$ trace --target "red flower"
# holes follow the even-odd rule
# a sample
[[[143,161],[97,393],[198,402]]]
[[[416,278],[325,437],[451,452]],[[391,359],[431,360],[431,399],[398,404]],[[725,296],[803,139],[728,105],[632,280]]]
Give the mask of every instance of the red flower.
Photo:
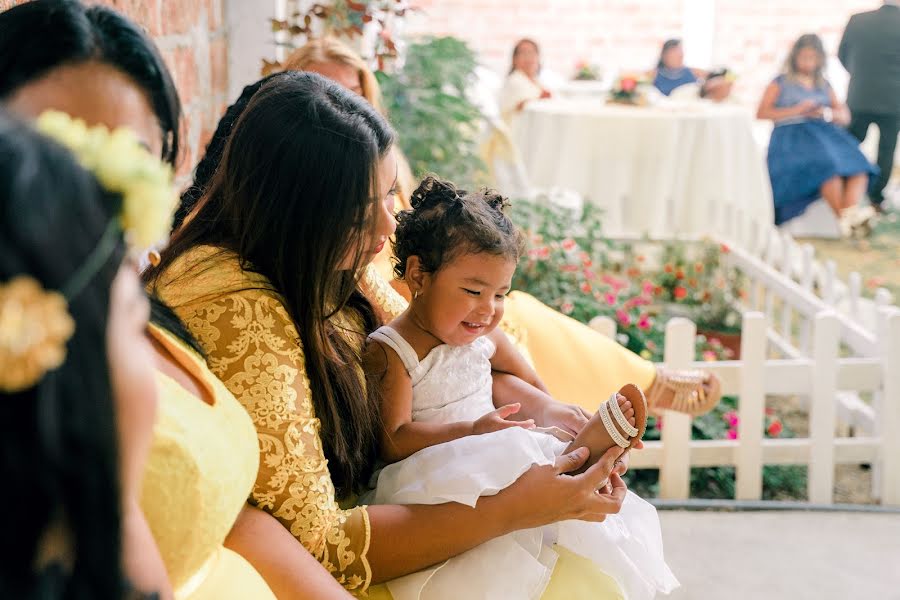
[[[593,263],[591,259],[589,258],[583,258],[582,261],[582,265],[586,268],[592,267]]]
[[[647,330],[651,328],[652,322],[648,314],[642,314],[637,324],[638,328],[642,330]]]
[[[549,257],[550,253],[550,248],[546,246],[542,246],[537,249],[537,257],[540,259],[545,259]]]
[[[680,268],[679,267],[675,273],[675,277],[679,280],[684,279],[685,275],[684,270]]]
[[[655,286],[653,293],[658,296],[662,294],[663,290],[664,289],[660,286]]]
[[[612,293],[607,293],[605,298],[606,302],[609,306],[614,306],[616,303],[617,298],[616,294]]]
[[[620,84],[621,90],[626,93],[630,93],[636,89],[637,83],[635,79],[631,78],[623,78]]]
[[[586,279],[592,280],[596,278],[596,274],[591,270],[586,268],[585,270],[584,268],[583,274]]]
[[[697,287],[698,283],[697,279],[693,278],[689,278],[688,281],[688,285],[692,287]]]
[[[738,433],[736,429],[729,429],[727,433],[727,438],[731,440],[736,440],[738,437]]]
[[[590,293],[592,289],[590,284],[586,282],[583,282],[580,287],[581,291],[587,294]]]
[[[572,238],[567,238],[562,241],[562,248],[566,251],[570,251],[576,248],[577,244]]]
[[[664,271],[667,273],[673,273],[674,271],[674,266],[671,264],[666,264],[664,267]]]
[[[730,250],[729,246],[723,243],[721,244],[720,245],[720,249],[721,253],[726,254],[730,252]]]
[[[632,267],[627,270],[626,274],[630,277],[636,277],[641,274],[640,273],[640,269],[633,267]]]
[[[570,272],[574,273],[579,271],[579,267],[576,265],[574,265],[567,264],[560,267],[560,271],[565,272]]]
[[[648,294],[652,294],[654,291],[654,286],[652,282],[648,280],[645,280],[642,285],[642,289],[643,293]]]
[[[631,323],[631,318],[626,311],[620,309],[616,311],[616,315],[617,319],[622,326],[629,326]]]
[[[694,269],[696,273],[702,273],[704,269],[704,265],[700,262],[696,262],[694,266]]]
[[[574,310],[574,306],[571,302],[566,302],[562,304],[560,309],[563,314],[571,314]]]
[[[674,294],[675,299],[680,300],[685,298],[689,294],[686,288],[678,286],[674,288],[673,296]]]
[[[642,255],[638,255],[636,258],[637,262],[642,263],[645,261],[645,257]]]
[[[783,431],[783,426],[781,422],[777,420],[775,420],[768,426],[767,430],[768,434],[772,437],[776,437]]]

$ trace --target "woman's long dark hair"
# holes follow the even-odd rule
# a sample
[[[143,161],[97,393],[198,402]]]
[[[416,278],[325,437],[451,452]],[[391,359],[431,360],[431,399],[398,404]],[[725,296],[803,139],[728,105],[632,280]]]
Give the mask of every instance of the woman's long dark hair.
[[[193,182],[181,195],[180,203],[175,215],[172,230],[173,232],[179,228],[203,195],[218,167],[224,154],[225,144],[233,127],[253,96],[265,82],[273,76],[271,75],[245,87],[236,102],[229,106],[220,121],[206,148],[205,154],[195,168]]]
[[[362,382],[360,348],[366,332],[377,326],[373,309],[356,286],[363,263],[363,234],[374,227],[377,165],[393,144],[393,133],[386,121],[365,100],[315,73],[287,72],[271,75],[250,98],[231,129],[221,160],[208,185],[196,184],[205,190],[194,213],[174,235],[160,265],[144,275],[151,283],[179,256],[199,245],[213,245],[237,253],[243,268],[263,274],[282,297],[302,343],[314,409],[320,421],[323,447],[338,494],[359,490],[371,472],[376,454],[379,426],[377,386]],[[360,322],[344,327],[330,318],[346,307]],[[352,269],[340,269],[348,255],[354,258]]]
[[[676,38],[672,38],[665,41],[662,46],[657,64],[657,69],[661,69],[665,67],[664,56],[668,51],[681,45],[682,41]]]
[[[125,590],[121,559],[121,517],[115,415],[107,357],[106,337],[111,285],[125,254],[120,234],[113,252],[81,291],[66,300],[76,328],[67,345],[66,361],[29,388],[16,393],[0,393],[0,474],[4,487],[0,501],[0,598],[122,598]],[[0,285],[19,275],[31,276],[46,290],[62,290],[96,247],[121,204],[121,198],[108,193],[64,149],[34,132],[27,126],[0,113],[0,245]],[[75,562],[62,579],[60,593],[51,595],[41,587],[48,582],[35,571],[43,535],[56,526],[66,533]]]
[[[61,66],[93,61],[104,63],[121,71],[129,77],[148,95],[162,131],[162,159],[175,165],[179,146],[179,128],[181,105],[174,83],[155,45],[138,26],[114,10],[103,6],[86,6],[76,0],[34,0],[14,7],[0,14],[0,102],[22,86]]]

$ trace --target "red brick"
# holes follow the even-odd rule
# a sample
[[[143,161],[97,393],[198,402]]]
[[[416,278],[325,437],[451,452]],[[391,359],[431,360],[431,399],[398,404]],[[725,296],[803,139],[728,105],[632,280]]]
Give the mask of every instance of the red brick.
[[[209,46],[210,60],[210,87],[212,95],[228,93],[228,51],[227,38],[220,37],[211,41]]]
[[[185,106],[192,104],[197,97],[198,91],[198,68],[193,48],[187,47],[178,47],[173,50],[164,51],[163,56],[173,75],[174,80],[182,101]]]
[[[128,17],[140,26],[152,36],[158,36],[162,33],[159,18],[159,1],[147,0],[95,0],[92,4],[103,4],[111,7],[115,9]]]
[[[189,32],[199,21],[202,6],[202,2],[195,0],[159,0],[162,13],[161,15],[162,31],[166,34],[179,34]]]
[[[217,31],[222,28],[224,21],[224,12],[223,8],[224,0],[206,0],[206,7],[208,23],[208,28],[210,32]]]

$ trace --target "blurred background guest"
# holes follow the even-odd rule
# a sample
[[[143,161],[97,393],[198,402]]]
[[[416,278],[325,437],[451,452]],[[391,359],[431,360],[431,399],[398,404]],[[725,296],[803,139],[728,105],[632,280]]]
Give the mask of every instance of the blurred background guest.
[[[847,102],[851,112],[851,119],[848,131],[861,142],[865,140],[870,125],[875,124],[879,131],[877,162],[880,172],[878,178],[871,183],[869,196],[874,208],[879,211],[883,210],[884,191],[890,178],[894,163],[894,157],[900,126],[900,2],[888,0],[880,9],[853,15],[846,26],[838,51],[839,59],[850,74]]]

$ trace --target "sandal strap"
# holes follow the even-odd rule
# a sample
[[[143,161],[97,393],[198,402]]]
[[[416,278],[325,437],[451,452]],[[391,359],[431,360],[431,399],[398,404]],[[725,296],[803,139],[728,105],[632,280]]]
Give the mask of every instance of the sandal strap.
[[[600,415],[602,423],[609,433],[615,443],[622,448],[627,449],[630,445],[628,441],[621,434],[615,427],[612,422],[609,412],[609,402],[607,401],[600,405],[598,411]]]
[[[618,394],[613,394],[607,402],[612,415],[622,431],[628,436],[632,438],[636,437],[639,433],[638,429],[629,423],[621,409],[618,402]]]
[[[713,398],[707,397],[704,385],[709,377],[708,372],[699,369],[677,370],[672,371],[660,369],[657,374],[659,384],[662,389],[667,389],[673,392],[671,405],[661,406],[651,406],[652,410],[667,409],[687,413],[695,416],[704,414],[713,408],[719,401],[718,397]]]

